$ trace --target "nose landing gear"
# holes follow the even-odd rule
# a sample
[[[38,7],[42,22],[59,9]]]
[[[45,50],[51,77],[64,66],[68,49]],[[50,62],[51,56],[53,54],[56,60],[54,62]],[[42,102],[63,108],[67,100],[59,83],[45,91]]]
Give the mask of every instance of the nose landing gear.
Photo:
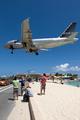
[[[13,49],[14,51],[13,45],[10,45],[10,49],[12,49],[11,55],[12,53],[13,55]]]
[[[11,54],[13,54],[13,50],[14,50],[13,48]]]

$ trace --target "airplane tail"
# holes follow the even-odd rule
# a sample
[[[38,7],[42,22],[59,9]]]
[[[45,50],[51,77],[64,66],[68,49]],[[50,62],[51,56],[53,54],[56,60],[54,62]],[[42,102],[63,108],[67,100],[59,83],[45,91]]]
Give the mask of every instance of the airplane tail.
[[[67,37],[68,37],[73,34],[77,23],[75,22],[76,23],[71,23],[67,29],[60,35],[60,38]]]
[[[67,38],[66,37],[66,41],[70,40],[69,41],[75,38],[75,37],[78,33],[79,32],[75,32]]]

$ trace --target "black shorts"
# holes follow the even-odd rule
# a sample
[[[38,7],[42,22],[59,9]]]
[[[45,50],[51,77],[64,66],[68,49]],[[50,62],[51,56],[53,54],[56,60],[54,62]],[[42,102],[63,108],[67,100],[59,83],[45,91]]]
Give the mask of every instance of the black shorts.
[[[14,88],[13,90],[13,94],[18,94],[18,88]]]

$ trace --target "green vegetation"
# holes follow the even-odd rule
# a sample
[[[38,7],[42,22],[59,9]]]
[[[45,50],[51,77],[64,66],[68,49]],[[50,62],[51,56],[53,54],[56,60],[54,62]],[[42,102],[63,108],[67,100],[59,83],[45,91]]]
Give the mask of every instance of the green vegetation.
[[[76,78],[78,77],[78,74],[73,74],[73,77]]]
[[[63,74],[59,74],[58,72],[54,74],[56,75],[54,76],[65,76]]]
[[[68,73],[67,76],[72,76],[70,77],[77,78],[78,76],[78,74],[73,74],[73,75],[70,73]],[[58,72],[54,74],[56,75],[54,76],[65,76],[63,74],[59,74]],[[66,75],[66,74],[65,73],[65,75]]]
[[[12,80],[14,77],[14,75],[13,75],[9,77],[8,76],[9,80]]]
[[[33,79],[37,78],[35,77],[40,78],[42,76],[37,74],[35,75],[28,75],[26,78],[26,75],[24,75],[22,76],[26,79],[30,77]],[[67,73],[67,77],[68,76],[72,76],[70,77],[77,78],[78,76],[78,74],[74,74],[72,75],[71,73]],[[66,74],[59,74],[58,72],[54,74],[56,75],[54,76],[65,76]],[[7,77],[11,80],[13,79],[15,75],[13,75],[11,76]],[[55,78],[54,77],[51,73],[50,76],[51,78]],[[1,80],[1,76],[0,78]],[[21,76],[20,75],[20,77],[21,77]]]

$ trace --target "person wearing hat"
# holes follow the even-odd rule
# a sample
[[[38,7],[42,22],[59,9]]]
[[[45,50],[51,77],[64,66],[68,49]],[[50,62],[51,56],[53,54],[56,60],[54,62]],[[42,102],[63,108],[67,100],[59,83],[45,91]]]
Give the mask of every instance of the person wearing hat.
[[[27,87],[32,88],[28,85],[25,85],[25,89],[26,91]]]
[[[26,85],[25,89],[25,93],[23,97],[23,101],[21,102],[25,102],[25,99],[26,97],[28,102],[29,98],[29,97],[33,97],[34,95],[32,90],[30,86],[28,85]]]
[[[21,77],[21,96],[23,96],[23,89],[25,85],[25,80],[24,82],[23,77]]]

